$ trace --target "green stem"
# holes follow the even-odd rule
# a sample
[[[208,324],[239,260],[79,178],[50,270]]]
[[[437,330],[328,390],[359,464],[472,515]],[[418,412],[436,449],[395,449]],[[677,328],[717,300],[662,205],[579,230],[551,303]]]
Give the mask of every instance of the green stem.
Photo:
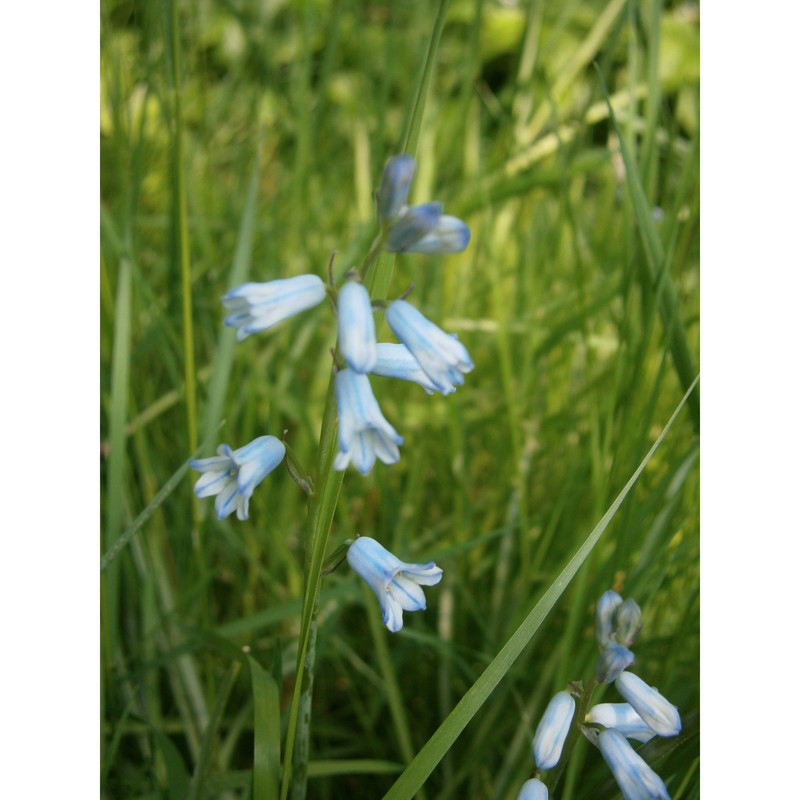
[[[293,789],[292,800],[302,800],[306,797],[308,746],[310,724],[318,597],[330,529],[343,480],[343,472],[333,470],[338,422],[332,376],[329,385],[321,431],[318,470],[318,491],[312,497],[310,509],[310,540],[307,552],[307,575],[296,666],[296,680],[289,714],[280,798],[284,800],[288,797],[290,781],[296,784]],[[401,152],[413,152],[416,148],[429,84],[449,1],[440,0],[439,9],[424,62],[417,82],[402,138]],[[373,241],[359,271],[371,295],[386,296],[394,261],[382,265],[377,261],[385,243],[386,232],[382,231]],[[371,268],[377,262],[377,268],[368,275]],[[294,759],[296,745],[299,755]]]
[[[184,370],[186,390],[185,396],[189,445],[189,450],[194,451],[197,447],[197,423],[193,321],[191,295],[191,269],[189,251],[188,217],[187,196],[183,167],[180,44],[178,4],[177,0],[173,0],[171,7],[172,78],[174,97],[174,136],[173,145],[177,235],[177,254],[180,265],[181,277],[183,328]]]
[[[374,239],[366,256],[358,272],[363,283],[369,270],[377,259],[383,248],[386,238],[386,231],[383,231]]]
[[[312,496],[310,511],[310,540],[307,552],[307,578],[304,596],[296,669],[296,678],[287,731],[281,792],[281,800],[287,800],[290,780],[294,779],[301,786],[293,791],[293,798],[305,796],[306,766],[298,763],[295,768],[297,774],[292,773],[294,751],[302,702],[306,706],[302,711],[303,720],[310,720],[311,686],[305,684],[305,670],[313,671],[314,643],[312,639],[316,634],[315,618],[323,564],[333,516],[341,487],[344,473],[333,470],[337,425],[333,377],[329,385],[320,438],[319,487],[316,494]],[[302,727],[303,735],[308,737],[308,727],[305,722]],[[307,745],[303,744],[300,749],[308,757]]]
[[[432,77],[434,64],[446,18],[449,0],[441,0],[434,25],[425,59],[415,86],[414,99],[410,113],[406,119],[401,140],[401,147],[399,152],[414,155],[419,137],[428,88]]]
[[[304,800],[307,788],[308,764],[310,753],[311,708],[314,677],[313,671],[316,652],[318,597],[311,618],[305,661],[305,667],[299,709],[298,727],[296,737],[296,752],[292,784],[292,800]]]

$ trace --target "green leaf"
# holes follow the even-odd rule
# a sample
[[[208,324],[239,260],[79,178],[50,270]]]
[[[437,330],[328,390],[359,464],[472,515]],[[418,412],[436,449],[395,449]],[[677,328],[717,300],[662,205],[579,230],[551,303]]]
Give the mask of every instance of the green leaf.
[[[254,703],[254,755],[253,778],[253,800],[272,800],[278,796],[280,777],[280,739],[281,733],[279,692],[277,684],[271,675],[262,668],[254,658],[248,657]]]

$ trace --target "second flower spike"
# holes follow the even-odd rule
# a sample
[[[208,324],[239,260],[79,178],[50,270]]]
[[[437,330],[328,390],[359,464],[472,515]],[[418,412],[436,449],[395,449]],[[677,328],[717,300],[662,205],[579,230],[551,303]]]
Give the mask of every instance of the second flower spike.
[[[391,632],[398,632],[403,626],[403,611],[425,610],[426,606],[424,593],[420,587],[435,585],[441,580],[443,572],[433,561],[423,564],[406,563],[401,561],[374,539],[367,537],[358,537],[347,551],[347,560],[351,567],[361,576],[376,594],[380,603],[383,615],[383,622]]]
[[[339,292],[338,301],[338,331],[339,347],[344,360],[356,372],[364,375],[373,369],[377,361],[377,349],[374,316],[371,302],[367,289],[358,281],[348,281]]]

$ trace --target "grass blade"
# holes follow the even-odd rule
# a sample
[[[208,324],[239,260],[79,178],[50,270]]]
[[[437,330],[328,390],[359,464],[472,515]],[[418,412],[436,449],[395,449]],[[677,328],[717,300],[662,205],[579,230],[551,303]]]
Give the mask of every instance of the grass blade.
[[[200,751],[187,796],[187,800],[198,800],[203,796],[203,785],[211,769],[211,763],[215,740],[220,726],[227,701],[241,667],[241,662],[237,660],[232,662],[225,675],[219,690],[216,702],[203,735]]]
[[[174,490],[178,485],[189,468],[189,462],[207,447],[218,430],[215,429],[195,452],[191,455],[189,460],[182,464],[158,492],[153,499],[137,517],[124,533],[119,536],[107,550],[101,558],[100,571],[104,572],[130,542],[147,521],[151,518],[158,508]]]
[[[235,334],[231,328],[224,328],[218,339],[219,343],[209,384],[208,399],[202,426],[203,435],[207,436],[212,430],[217,428],[222,417],[225,397],[234,358]],[[229,279],[229,287],[233,288],[246,280],[249,271],[252,255],[260,172],[260,157],[257,152],[252,169]]]
[[[263,669],[255,659],[248,655],[247,661],[249,666],[254,703],[254,755],[253,778],[253,800],[272,800],[278,796],[280,776],[280,742],[281,730],[279,692],[277,684],[271,675]]]
[[[602,74],[596,64],[597,72],[609,110],[609,115],[616,133],[625,166],[625,176],[642,240],[649,276],[652,283],[651,291],[656,292],[663,322],[669,342],[675,367],[684,390],[694,383],[695,370],[681,319],[676,291],[670,277],[663,246],[657,232],[651,206],[646,195],[638,166],[629,149],[613,109]],[[700,431],[699,392],[690,394],[689,405],[695,430]]]

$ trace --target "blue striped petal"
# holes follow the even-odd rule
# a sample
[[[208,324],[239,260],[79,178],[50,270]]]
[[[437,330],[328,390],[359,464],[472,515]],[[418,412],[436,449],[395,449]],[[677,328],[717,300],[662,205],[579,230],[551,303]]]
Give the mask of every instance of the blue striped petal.
[[[365,581],[377,596],[381,606],[384,623],[391,632],[398,632],[403,626],[403,611],[424,610],[426,606],[425,597],[420,585],[433,585],[441,581],[442,571],[432,562],[425,564],[410,564],[401,561],[375,540],[369,537],[358,537],[349,548],[347,552],[348,563]]]
[[[349,281],[340,290],[338,298],[338,333],[339,347],[343,358],[354,371],[362,374],[370,372],[377,362],[377,348],[374,317],[371,301],[367,290],[360,282]]]

